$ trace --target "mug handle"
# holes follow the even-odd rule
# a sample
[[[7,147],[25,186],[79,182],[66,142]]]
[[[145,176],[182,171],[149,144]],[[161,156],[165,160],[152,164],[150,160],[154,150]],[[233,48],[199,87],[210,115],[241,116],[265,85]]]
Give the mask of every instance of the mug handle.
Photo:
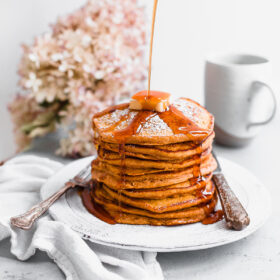
[[[253,85],[257,86],[258,88],[262,87],[266,87],[272,98],[274,105],[272,112],[270,116],[267,120],[260,122],[252,122],[248,123],[247,128],[248,129],[254,126],[264,125],[269,123],[270,122],[271,122],[274,117],[276,113],[277,106],[277,102],[276,97],[273,90],[272,89],[269,85],[263,82],[257,81],[256,81],[252,83],[254,84]],[[253,91],[249,99],[249,101],[253,99],[254,96],[257,91]]]

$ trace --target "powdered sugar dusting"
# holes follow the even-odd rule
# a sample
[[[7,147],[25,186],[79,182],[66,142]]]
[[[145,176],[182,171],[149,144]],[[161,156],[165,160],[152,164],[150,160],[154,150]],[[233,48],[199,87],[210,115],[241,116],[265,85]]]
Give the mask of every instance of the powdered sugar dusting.
[[[129,113],[129,109],[125,109],[121,110],[115,110],[114,112],[106,114],[96,119],[95,118],[96,123],[102,125],[102,129],[106,129],[113,125],[121,119],[121,117],[126,115]]]
[[[207,115],[207,113],[200,107],[195,103],[189,101],[185,99],[180,98],[175,100],[173,105],[179,110],[188,118],[199,126],[201,126],[203,121]]]
[[[133,119],[138,113],[139,112],[134,111],[130,111],[127,119],[126,119],[119,124],[116,128],[116,130],[121,130],[125,128],[130,124]]]
[[[96,124],[103,130],[105,130],[109,128],[121,120],[123,118],[123,119],[123,121],[114,129],[119,130],[124,128],[128,125],[138,112],[134,111],[130,111],[127,107],[126,109],[120,110],[115,110],[114,112],[106,114],[96,119],[95,120]],[[124,118],[123,117],[127,116],[127,118]]]
[[[121,117],[127,115],[129,113],[129,109],[128,108],[121,110],[117,110],[108,115],[108,118],[110,118],[110,120],[114,123],[120,120]]]
[[[172,131],[164,121],[156,114],[154,116],[148,119],[146,123],[142,126],[142,128],[139,133],[139,135],[147,135],[145,134],[152,136],[161,136],[172,135],[173,133]]]

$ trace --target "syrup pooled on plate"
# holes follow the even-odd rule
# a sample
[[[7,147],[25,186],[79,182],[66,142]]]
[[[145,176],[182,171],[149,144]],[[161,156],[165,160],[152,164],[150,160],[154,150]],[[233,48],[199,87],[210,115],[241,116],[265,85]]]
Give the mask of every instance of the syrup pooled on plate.
[[[83,189],[79,191],[80,196],[81,196],[84,207],[88,210],[89,213],[93,214],[93,215],[106,223],[111,224],[116,224],[115,220],[111,217],[109,213],[100,205],[96,203],[95,202],[93,198],[92,200],[91,190],[97,186],[95,185],[99,182],[93,181],[92,180],[90,189],[88,188],[83,188]]]
[[[202,224],[206,225],[213,224],[223,219],[224,215],[224,214],[223,210],[219,210],[215,211],[211,213],[203,220],[202,219]]]

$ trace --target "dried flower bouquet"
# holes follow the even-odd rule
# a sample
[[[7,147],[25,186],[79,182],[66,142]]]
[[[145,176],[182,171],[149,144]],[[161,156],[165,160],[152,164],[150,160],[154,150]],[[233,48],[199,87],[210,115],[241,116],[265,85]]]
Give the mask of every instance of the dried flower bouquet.
[[[22,149],[29,145],[33,138],[44,135],[55,130],[59,126],[67,129],[68,137],[60,141],[59,155],[77,157],[90,155],[95,151],[91,141],[91,115],[109,105],[116,103],[120,98],[125,97],[143,87],[143,83],[145,79],[146,67],[144,60],[144,52],[146,41],[146,25],[144,11],[135,0],[91,0],[84,6],[66,17],[60,18],[51,28],[50,32],[37,37],[31,46],[23,45],[24,52],[19,68],[21,93],[17,95],[9,107],[14,124],[15,136],[18,147]]]

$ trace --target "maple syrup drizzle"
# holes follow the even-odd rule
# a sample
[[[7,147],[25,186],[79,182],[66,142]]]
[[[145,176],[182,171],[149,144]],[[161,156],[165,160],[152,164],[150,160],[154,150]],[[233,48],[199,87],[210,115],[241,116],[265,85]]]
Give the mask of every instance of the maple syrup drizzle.
[[[212,186],[210,190],[207,189],[207,185],[205,181],[200,179],[195,178],[193,179],[197,179],[196,183],[205,185],[203,187],[196,190],[195,193],[196,193],[195,195],[196,199],[202,199],[203,201],[202,203],[209,200],[209,198],[213,198],[214,187],[213,183]]]
[[[98,183],[99,182],[93,181],[92,180],[91,189],[87,188],[83,188],[83,189],[79,191],[80,196],[81,196],[84,207],[92,214],[96,217],[105,222],[109,224],[116,224],[115,220],[111,217],[109,213],[100,205],[95,202],[94,199],[92,199],[91,193],[92,189],[96,187]]]
[[[118,202],[119,214],[119,218],[121,218],[122,214],[121,208],[122,204],[121,199],[123,186],[125,185],[125,167],[126,169],[125,162],[125,145],[126,144],[123,143],[119,144],[119,152],[121,156],[121,175],[120,173],[121,180],[120,185],[121,183],[120,189],[119,187],[117,192],[118,196]]]
[[[125,144],[128,138],[132,136],[140,133],[144,124],[157,115],[164,121],[173,132],[175,134],[185,134],[190,136],[190,138],[195,138],[196,135],[205,135],[205,139],[209,135],[208,131],[204,130],[200,128],[173,105],[170,105],[169,109],[164,112],[157,112],[145,110],[142,110],[137,113],[125,129],[118,130],[114,132],[114,137],[119,144]],[[112,131],[122,122],[129,118],[129,114],[128,114],[121,117],[120,120],[108,128],[104,129],[104,131]],[[203,149],[199,145],[198,149]],[[145,98],[144,96],[141,98]]]
[[[125,109],[129,107],[129,103],[124,103],[120,104],[108,107],[108,108],[93,115],[93,119],[102,117],[103,116],[107,114],[109,114],[115,112],[117,110],[121,110]]]
[[[194,138],[195,134],[205,135],[205,138],[210,134],[206,131],[201,129],[192,121],[183,114],[183,112],[179,111],[174,105],[170,105],[169,110],[165,111],[166,112],[159,113],[159,117],[171,128],[174,134],[187,134],[190,138]],[[203,150],[202,147],[202,143],[195,143],[196,147],[196,155],[193,157],[197,163],[193,167],[193,180],[197,183],[205,180],[203,176],[201,176],[201,170],[202,154]]]
[[[199,190],[203,189],[204,190],[206,186],[207,181],[205,177],[201,176],[203,178],[199,179],[195,178],[197,177],[192,177],[190,180],[190,185],[193,186],[198,184],[200,186],[197,186],[198,191]]]
[[[110,132],[114,130],[116,129],[114,128],[117,128],[121,123],[125,121],[129,118],[129,114],[127,114],[122,116],[121,116],[119,120],[120,121],[115,122],[114,124],[109,127],[105,129],[104,128],[104,132]]]
[[[125,144],[127,139],[132,136],[140,132],[142,125],[146,123],[146,122],[153,114],[153,112],[149,111],[140,111],[133,119],[130,123],[126,128],[121,130],[115,131],[114,136],[117,140],[119,144],[119,152],[121,156],[121,180],[120,184],[121,184],[120,188],[118,190],[118,204],[120,219],[122,215],[121,207],[122,205],[121,201],[122,191],[125,185]]]
[[[223,210],[219,210],[213,211],[213,208],[211,207],[211,203],[216,200],[217,200],[217,193],[216,189],[212,199],[212,202],[204,205],[203,209],[205,213],[206,217],[200,222],[205,225],[212,224],[213,224],[223,219],[224,218],[224,214]],[[207,196],[207,193],[203,192],[205,193],[201,195]],[[213,185],[214,187],[214,184]]]
[[[154,29],[156,16],[156,12],[157,8],[158,0],[154,0],[153,13],[152,23],[151,32],[150,42],[149,59],[149,63],[148,80],[148,89],[147,93],[149,97],[150,94],[150,90],[151,74],[152,54],[153,48],[153,47]]]
[[[184,113],[177,109],[174,105],[170,105],[168,110],[164,112],[158,113],[159,117],[171,128],[174,134],[186,134],[190,136],[190,138],[194,138],[195,135],[205,135],[205,139],[209,134],[210,133],[206,131],[197,126],[194,122],[184,115]]]
[[[165,92],[159,91],[150,90],[148,94],[148,92],[147,90],[143,90],[143,91],[138,92],[132,96],[132,99],[136,100],[141,104],[142,108],[142,110],[147,110],[154,111],[154,110],[159,103],[161,102],[163,103],[163,107],[168,107],[169,102],[170,94]]]
[[[114,137],[120,145],[121,144],[125,144],[128,138],[129,138],[132,136],[140,133],[143,126],[148,120],[156,115],[156,113],[152,111],[139,111],[137,115],[135,115],[135,116],[130,123],[125,129],[115,131],[114,133]]]
[[[153,101],[157,103],[162,100],[164,100],[170,97],[170,94],[165,92],[152,90],[151,92],[150,90],[151,95],[149,97],[149,101],[153,103]],[[147,93],[149,93],[145,90],[138,92],[134,95],[133,94],[132,98],[137,100],[141,102],[141,101],[146,100],[148,96]]]
[[[215,211],[209,214],[208,215],[203,221],[202,219],[202,224],[207,225],[209,224],[213,224],[223,219],[224,215],[224,214],[223,210],[219,210]]]

